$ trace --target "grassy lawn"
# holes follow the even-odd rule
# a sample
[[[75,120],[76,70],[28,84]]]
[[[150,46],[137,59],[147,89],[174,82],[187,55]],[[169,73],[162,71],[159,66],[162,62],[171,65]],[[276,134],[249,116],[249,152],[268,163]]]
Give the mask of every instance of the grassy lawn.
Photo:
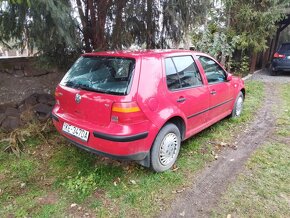
[[[290,84],[282,85],[281,94],[283,98],[283,108],[277,123],[277,128],[274,138],[276,139],[267,143],[266,143],[255,152],[247,163],[245,172],[240,175],[237,181],[229,189],[224,196],[222,202],[216,215],[224,218],[227,214],[231,214],[234,217],[290,217],[290,148],[289,144],[290,134]]]
[[[222,141],[229,144],[233,139],[234,133],[238,131],[251,119],[261,103],[263,94],[263,83],[250,81],[246,83],[247,89],[245,108],[242,117],[233,120],[226,119],[200,133],[182,144],[180,155],[174,170],[159,174],[155,173],[132,162],[116,161],[90,154],[71,145],[50,126],[44,127],[34,124],[12,135],[12,144],[22,144],[22,150],[19,157],[12,153],[2,151],[9,145],[4,139],[0,144],[0,217],[6,217],[10,215],[21,217],[29,216],[34,217],[56,217],[73,215],[78,216],[86,215],[104,217],[151,216],[165,209],[170,201],[181,191],[192,183],[192,179],[197,171],[202,169],[206,162],[213,161]],[[5,134],[1,133],[1,138],[8,138]]]

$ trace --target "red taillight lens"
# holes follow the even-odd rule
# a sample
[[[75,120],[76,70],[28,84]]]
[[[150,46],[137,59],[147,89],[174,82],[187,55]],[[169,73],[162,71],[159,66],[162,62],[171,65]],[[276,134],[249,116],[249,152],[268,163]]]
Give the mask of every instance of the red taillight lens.
[[[111,120],[112,122],[123,123],[137,123],[145,120],[145,116],[144,114],[139,107],[136,102],[127,102],[125,103],[114,103],[112,107],[112,113]]]
[[[274,58],[285,58],[286,56],[282,54],[279,54],[277,51],[274,55]]]
[[[60,92],[56,90],[54,94],[55,94],[55,104],[58,105],[59,105],[59,99],[57,99],[63,95],[61,92]]]

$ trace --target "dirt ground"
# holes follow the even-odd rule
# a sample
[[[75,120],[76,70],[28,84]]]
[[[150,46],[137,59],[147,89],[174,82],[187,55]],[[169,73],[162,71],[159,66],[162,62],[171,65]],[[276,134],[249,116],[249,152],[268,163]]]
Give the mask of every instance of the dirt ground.
[[[284,73],[274,77],[269,75],[268,70],[262,70],[253,75],[250,79],[262,81],[265,83],[265,99],[261,108],[257,113],[255,118],[236,138],[234,142],[237,146],[237,150],[229,149],[223,150],[218,160],[211,163],[197,175],[193,185],[179,196],[172,204],[169,210],[160,214],[160,217],[209,217],[214,208],[217,207],[221,195],[226,191],[229,184],[235,181],[237,175],[243,171],[246,161],[258,146],[262,144],[270,138],[272,133],[275,129],[275,125],[279,108],[280,100],[278,94],[277,86],[278,84],[290,82],[290,73]]]
[[[18,103],[22,100],[34,93],[44,93],[53,94],[55,88],[62,78],[65,73],[57,72],[52,72],[48,74],[36,76],[30,76],[28,77],[24,76],[20,77],[3,72],[0,71],[0,105],[10,103]]]

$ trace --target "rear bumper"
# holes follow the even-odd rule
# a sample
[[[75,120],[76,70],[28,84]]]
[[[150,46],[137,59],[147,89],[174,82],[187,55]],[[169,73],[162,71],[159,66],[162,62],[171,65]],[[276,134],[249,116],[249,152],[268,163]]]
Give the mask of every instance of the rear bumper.
[[[146,138],[148,136],[148,132],[139,133],[134,135],[124,136],[118,136],[96,132],[94,130],[93,135],[97,138],[99,138],[111,141],[118,142],[130,142]]]
[[[277,59],[273,59],[272,64],[272,70],[275,71],[290,71],[290,60]]]
[[[89,152],[92,153],[107,157],[112,158],[110,159],[125,160],[132,160],[139,161],[143,160],[148,156],[149,152],[144,152],[128,155],[114,155],[99,151],[87,146],[83,145],[68,138],[67,139],[68,141],[73,144],[80,148]]]
[[[134,126],[128,131],[128,127],[123,129],[127,130],[124,132],[117,132],[111,129],[107,128],[98,129],[97,127],[86,125],[80,121],[76,122],[76,121],[64,118],[53,112],[52,112],[51,116],[54,124],[59,133],[63,135],[66,139],[78,147],[90,152],[115,159],[128,160],[134,160],[139,161],[143,160],[147,157],[150,152],[151,146],[155,138],[154,131],[157,135],[157,128],[151,126],[147,123]],[[68,123],[75,126],[86,130],[90,132],[89,135],[88,141],[84,141],[78,138],[66,133],[62,131],[62,127],[64,122]],[[103,129],[109,132],[100,131]],[[115,132],[117,134],[110,134]],[[133,128],[137,126],[139,128]]]

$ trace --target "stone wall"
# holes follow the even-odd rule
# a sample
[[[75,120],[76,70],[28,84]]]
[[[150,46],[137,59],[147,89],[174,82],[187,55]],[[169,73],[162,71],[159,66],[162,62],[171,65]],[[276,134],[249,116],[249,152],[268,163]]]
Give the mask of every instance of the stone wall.
[[[18,128],[35,119],[42,121],[44,121],[48,119],[54,103],[54,99],[53,95],[55,88],[60,81],[64,74],[64,72],[53,70],[44,70],[36,63],[36,59],[32,57],[19,57],[15,58],[10,58],[0,59],[0,131],[8,132]]]
[[[8,104],[0,105],[0,129],[3,131],[8,132],[18,128],[35,119],[42,121],[46,121],[50,116],[52,108],[55,102],[53,96],[49,94],[35,94],[37,93],[31,95],[22,101],[18,104]]]
[[[0,58],[0,72],[5,73],[7,73],[16,77],[20,77],[27,76],[27,77],[32,76],[38,76],[43,75],[49,73],[49,71],[42,69],[36,61],[36,57],[14,57],[12,58]]]

